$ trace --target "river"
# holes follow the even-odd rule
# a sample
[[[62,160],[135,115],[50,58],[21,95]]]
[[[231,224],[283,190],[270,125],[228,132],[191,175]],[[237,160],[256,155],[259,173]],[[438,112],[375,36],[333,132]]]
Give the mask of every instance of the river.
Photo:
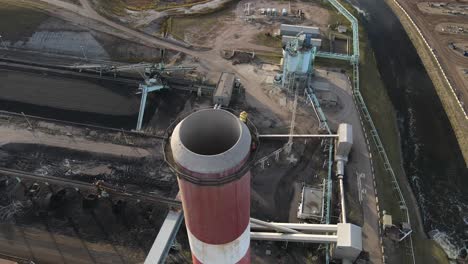
[[[412,43],[408,37],[397,17],[383,0],[350,0],[355,7],[365,12],[363,24],[367,32],[371,47],[374,51],[380,74],[396,111],[401,138],[404,167],[412,188],[418,200],[422,212],[425,231],[440,244],[445,244],[445,250],[449,256],[456,257],[468,245],[468,172],[447,116],[437,95],[434,87]]]

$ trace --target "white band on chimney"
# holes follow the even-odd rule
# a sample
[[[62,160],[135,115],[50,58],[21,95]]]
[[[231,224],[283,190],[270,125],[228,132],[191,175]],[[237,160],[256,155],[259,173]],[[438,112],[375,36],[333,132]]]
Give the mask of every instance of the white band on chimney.
[[[202,263],[207,264],[217,264],[221,263],[226,264],[233,264],[238,263],[241,259],[245,257],[248,251],[250,243],[250,224],[248,224],[244,232],[235,240],[225,244],[217,244],[219,245],[205,243],[199,240],[192,234],[188,228],[187,229],[188,236],[192,254]]]

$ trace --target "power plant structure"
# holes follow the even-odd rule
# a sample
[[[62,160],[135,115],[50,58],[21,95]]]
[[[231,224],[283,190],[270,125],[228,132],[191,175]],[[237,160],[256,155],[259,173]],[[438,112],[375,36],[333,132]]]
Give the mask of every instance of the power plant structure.
[[[248,123],[247,113],[242,112],[239,117],[217,105],[212,109],[205,109],[186,115],[170,132],[170,137],[165,144],[166,160],[177,176],[187,232],[193,263],[250,263],[250,240],[260,240],[329,244],[333,258],[341,260],[345,263],[350,263],[356,259],[362,250],[362,241],[361,228],[355,225],[346,223],[346,216],[342,215],[342,222],[337,224],[275,223],[267,222],[250,217],[251,181],[250,167],[254,164],[258,138],[281,137],[287,138],[294,135],[259,135],[254,127]],[[167,256],[168,247],[163,244],[170,245],[181,222],[182,214],[179,210],[169,213],[145,263],[158,263]],[[346,159],[352,144],[352,127],[347,124],[340,124],[338,135],[300,135],[306,137],[337,138],[336,160],[340,162],[340,169],[337,175],[342,177],[344,165],[341,161]],[[344,187],[340,184],[340,193],[344,196]],[[345,212],[343,200],[341,209]],[[301,203],[310,203],[304,199]]]
[[[373,124],[359,91],[359,44],[357,20],[335,0],[327,0],[350,21],[353,29],[353,55],[349,55],[350,43],[334,41],[332,28],[317,20],[303,21],[307,3],[280,3],[271,2],[270,8],[254,8],[258,3],[240,3],[233,17],[220,15],[220,24],[246,27],[244,32],[232,31],[211,35],[206,39],[224,37],[232,43],[208,49],[189,35],[190,27],[184,26],[184,41],[165,30],[164,37],[154,39],[144,34],[133,34],[134,39],[146,44],[140,57],[161,62],[136,64],[88,59],[82,46],[84,61],[68,57],[64,66],[47,57],[44,64],[6,57],[0,60],[8,77],[47,81],[52,89],[58,86],[60,103],[49,97],[51,109],[63,109],[71,113],[68,121],[49,119],[24,112],[0,114],[0,128],[6,137],[0,143],[0,196],[14,199],[0,201],[0,222],[6,226],[0,248],[0,263],[5,253],[16,252],[19,261],[61,263],[77,259],[83,262],[138,263],[248,263],[288,263],[321,262],[352,263],[385,261],[379,218],[380,214],[372,162],[359,161],[372,157],[362,120]],[[352,75],[333,67],[316,67],[316,57],[350,62],[353,67]],[[398,240],[412,243],[409,219],[400,231],[407,230]],[[275,55],[283,57],[280,64],[256,45],[272,48],[275,43]],[[396,229],[391,216],[384,212],[383,227]],[[371,134],[381,154],[385,152],[374,126]],[[255,45],[242,45],[248,34],[259,37]],[[72,107],[62,99],[73,98],[78,104]],[[91,123],[75,123],[76,119],[83,120],[83,112]],[[380,238],[381,254],[372,246]],[[274,26],[279,29],[282,47],[278,35],[269,31]],[[14,95],[27,103],[30,96]],[[229,32],[239,32],[233,36],[239,40],[232,42]],[[322,39],[329,41],[331,46],[322,47]],[[29,86],[48,87],[28,81]],[[206,35],[197,28],[197,38]],[[164,52],[169,49],[166,68]],[[258,23],[265,31],[258,35]],[[356,207],[354,198],[359,199],[360,207]],[[307,26],[314,22],[321,27]]]
[[[314,68],[314,63],[317,52],[317,47],[312,45],[312,34],[299,33],[297,36],[288,41],[283,51],[283,66],[282,81],[281,83],[283,88],[289,91],[304,91],[311,79]]]
[[[171,136],[170,145],[173,161],[177,174],[190,246],[192,254],[193,263],[250,263],[250,185],[251,175],[249,170],[252,147],[252,138],[250,130],[245,123],[228,111],[219,109],[207,109],[193,113],[182,120],[175,128]]]

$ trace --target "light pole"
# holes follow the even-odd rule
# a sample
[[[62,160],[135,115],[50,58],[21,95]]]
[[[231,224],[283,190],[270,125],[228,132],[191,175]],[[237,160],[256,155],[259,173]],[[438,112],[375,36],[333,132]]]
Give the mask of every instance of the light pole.
[[[87,62],[88,60],[88,59],[85,52],[84,48],[81,44],[80,47],[82,51],[84,57]]]

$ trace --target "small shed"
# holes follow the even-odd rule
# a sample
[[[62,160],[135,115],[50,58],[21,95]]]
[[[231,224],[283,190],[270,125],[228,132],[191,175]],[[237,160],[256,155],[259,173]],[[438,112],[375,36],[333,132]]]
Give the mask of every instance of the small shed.
[[[388,228],[391,228],[393,225],[392,216],[388,214],[384,213],[383,217],[382,218],[382,222],[383,228],[384,230]]]
[[[340,25],[337,27],[337,31],[340,33],[346,33],[348,29],[346,26]]]
[[[213,102],[215,105],[218,104],[227,107],[229,104],[232,96],[233,90],[235,83],[235,75],[232,73],[223,72],[221,75],[219,80],[215,91],[213,95]]]
[[[323,216],[324,191],[325,190],[308,186],[304,186],[302,190],[301,201],[297,213],[297,218],[302,219],[310,219],[321,220]]]

